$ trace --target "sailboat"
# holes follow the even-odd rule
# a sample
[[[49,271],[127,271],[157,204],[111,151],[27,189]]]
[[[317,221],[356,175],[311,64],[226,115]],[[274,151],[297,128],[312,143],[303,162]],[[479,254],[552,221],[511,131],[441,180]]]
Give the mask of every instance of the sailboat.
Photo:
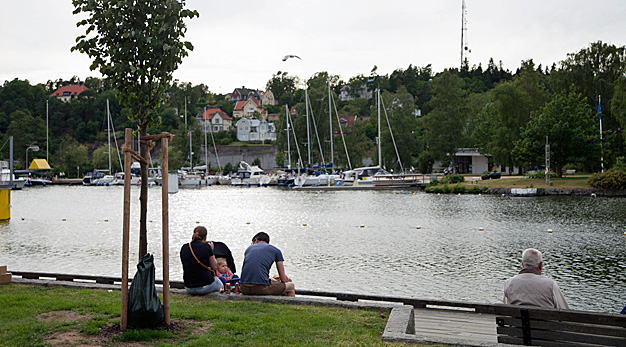
[[[106,186],[113,185],[116,178],[112,172],[111,147],[111,131],[112,121],[110,113],[109,105],[109,101],[107,98],[106,109],[107,121],[108,143],[108,170],[95,170],[90,174],[86,175],[83,179],[83,185],[87,185]],[[121,165],[121,157],[120,159],[120,167]],[[117,140],[115,139],[116,144],[117,146]],[[119,157],[119,150],[118,155]],[[115,138],[115,132],[114,135]]]
[[[294,179],[294,185],[300,187],[308,186],[335,185],[336,180],[340,179],[340,175],[333,172],[333,162],[334,154],[333,139],[334,137],[332,123],[332,97],[329,78],[328,83],[329,107],[330,147],[331,151],[329,164],[324,163],[324,155],[321,146],[321,142],[317,133],[317,128],[315,122],[314,125],[319,146],[320,154],[322,158],[322,165],[309,168],[308,173],[299,173]],[[310,107],[307,90],[305,90],[305,101],[307,109],[307,135],[309,134],[308,125],[308,108]],[[306,146],[309,148],[309,166],[310,164],[310,146]]]
[[[399,178],[382,168],[382,150],[381,115],[381,102],[380,89],[377,90],[378,106],[378,165],[376,166],[354,168],[343,173],[340,178],[336,180],[337,185],[346,186],[363,186],[386,185],[395,182]]]

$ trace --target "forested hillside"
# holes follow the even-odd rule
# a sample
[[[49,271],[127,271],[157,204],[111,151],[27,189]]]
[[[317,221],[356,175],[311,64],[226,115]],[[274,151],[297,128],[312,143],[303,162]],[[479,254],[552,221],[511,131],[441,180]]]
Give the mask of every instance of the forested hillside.
[[[311,127],[310,162],[318,164],[332,162],[341,167],[361,165],[368,158],[376,158],[377,118],[378,110],[375,89],[381,89],[383,162],[387,169],[414,168],[427,173],[436,160],[449,161],[457,148],[478,148],[482,154],[489,154],[493,164],[521,168],[530,168],[543,163],[546,136],[550,138],[552,165],[558,171],[565,167],[591,172],[600,170],[603,156],[605,169],[615,165],[625,157],[626,119],[626,48],[597,41],[550,66],[536,66],[532,60],[522,61],[516,71],[506,70],[492,60],[486,66],[465,64],[460,68],[451,68],[434,73],[430,66],[400,68],[387,75],[379,75],[375,66],[369,74],[351,77],[347,82],[325,72],[319,72],[307,80]],[[75,172],[76,165],[87,170],[108,167],[106,105],[108,99],[112,121],[119,139],[125,127],[132,127],[127,109],[123,108],[105,81],[89,77],[83,81],[89,90],[67,103],[48,96],[61,85],[78,83],[78,76],[68,80],[59,79],[32,86],[28,81],[17,79],[5,82],[0,89],[0,157],[8,158],[8,136],[13,136],[16,167],[24,167],[25,152],[29,145],[36,143],[42,150],[29,153],[29,158],[46,158],[46,106],[48,109],[50,162],[55,171]],[[166,131],[176,134],[170,155],[170,168],[188,165],[189,146],[184,114],[186,98],[187,122],[192,138],[201,138],[201,132],[195,125],[195,116],[209,105],[220,106],[232,117],[233,104],[223,95],[211,93],[209,86],[175,82],[168,92],[168,103],[159,109],[160,125],[149,130],[150,134]],[[287,121],[285,105],[289,108],[296,139],[290,133],[292,166],[299,155],[306,164],[308,160],[304,82],[286,72],[279,71],[270,78],[266,86],[253,86],[259,89],[271,89],[279,105],[266,107],[269,113],[279,113],[276,163],[287,165]],[[340,90],[347,85],[346,89],[354,98],[362,88],[374,93],[374,97],[339,101]],[[215,134],[217,143],[227,145],[236,140],[235,132]],[[335,109],[340,117],[357,116],[354,123],[339,129]],[[333,156],[331,160],[330,119],[333,123]],[[201,153],[202,141],[194,141],[193,152]],[[602,121],[603,135],[600,143],[600,114]],[[392,144],[392,135],[397,145],[397,153]],[[194,165],[202,164],[202,160],[194,159]]]

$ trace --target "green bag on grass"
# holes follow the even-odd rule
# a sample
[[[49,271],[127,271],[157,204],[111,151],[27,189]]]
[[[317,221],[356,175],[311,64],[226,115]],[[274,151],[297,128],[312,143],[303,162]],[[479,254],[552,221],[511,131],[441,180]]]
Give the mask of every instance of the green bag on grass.
[[[155,283],[155,272],[153,255],[147,253],[137,265],[137,270],[129,290],[128,299],[128,323],[133,326],[142,328],[155,326],[162,322],[164,318],[163,306],[157,294]]]

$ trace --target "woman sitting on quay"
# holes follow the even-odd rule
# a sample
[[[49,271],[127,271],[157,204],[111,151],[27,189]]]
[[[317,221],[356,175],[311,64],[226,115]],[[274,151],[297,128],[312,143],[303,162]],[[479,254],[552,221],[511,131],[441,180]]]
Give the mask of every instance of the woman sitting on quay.
[[[197,226],[193,233],[192,242],[183,245],[180,251],[180,256],[183,268],[183,273],[184,287],[189,294],[196,295],[203,295],[212,292],[223,290],[223,284],[215,275],[217,268],[217,262],[212,248],[207,241],[207,229],[203,226]]]

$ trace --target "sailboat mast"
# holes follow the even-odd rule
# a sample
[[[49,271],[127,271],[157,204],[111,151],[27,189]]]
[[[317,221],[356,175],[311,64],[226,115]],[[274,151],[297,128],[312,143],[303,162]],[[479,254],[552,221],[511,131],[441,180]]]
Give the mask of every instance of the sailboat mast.
[[[193,171],[193,167],[192,154],[193,156],[192,147],[192,135],[190,130],[187,126],[187,95],[185,98],[185,125],[187,129],[189,137],[189,141],[190,161],[190,171]]]
[[[111,124],[111,120],[109,106],[109,101],[107,98],[107,104],[106,102],[107,110],[107,117],[108,137],[108,149],[109,169],[109,174],[112,174],[111,150]]]
[[[331,172],[332,174],[334,156],[333,137],[332,115],[331,100],[331,98],[330,75],[328,80],[329,110],[329,114],[330,142],[330,146],[331,154],[329,162],[331,165]]]
[[[208,118],[206,107],[205,106],[204,117],[204,125],[205,123],[204,132],[205,152],[205,175],[208,175],[208,154],[207,137],[207,133],[206,124],[208,120],[207,118]],[[210,126],[212,131],[212,126],[210,122],[209,123],[209,128]]]
[[[307,140],[308,160],[308,165],[310,168],[311,164],[311,156],[310,135],[310,124],[308,108],[309,103],[308,92],[308,86],[305,85],[305,107],[306,111],[307,127]]]
[[[381,145],[382,141],[381,134],[381,123],[380,102],[380,89],[377,89],[378,105],[378,163],[381,168],[382,168],[382,156]]]
[[[290,128],[289,117],[289,111],[288,106],[286,103],[285,108],[286,111],[285,118],[287,122],[287,130],[286,128],[287,134],[287,144],[288,150],[287,148],[288,156],[288,163],[287,168],[290,169],[291,169],[291,157],[290,140],[290,136],[289,132]]]

